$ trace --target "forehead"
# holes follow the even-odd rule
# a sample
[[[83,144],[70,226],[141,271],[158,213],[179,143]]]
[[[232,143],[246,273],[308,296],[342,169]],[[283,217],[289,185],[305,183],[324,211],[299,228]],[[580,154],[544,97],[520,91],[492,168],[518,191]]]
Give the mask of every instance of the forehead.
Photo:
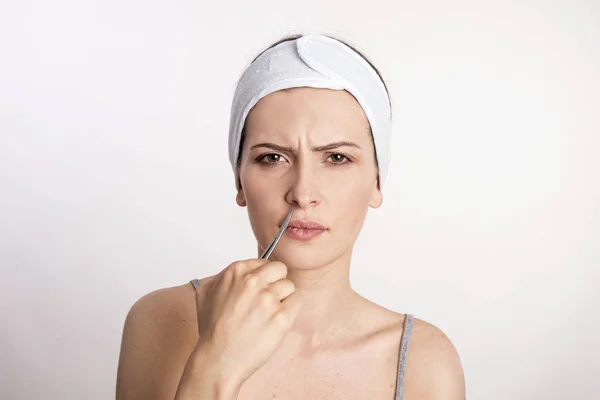
[[[258,139],[257,136],[290,135],[308,134],[312,137],[317,138],[342,140],[346,139],[363,140],[370,140],[369,123],[362,109],[356,100],[349,92],[342,90],[321,89],[313,88],[294,88],[275,92],[261,99],[250,112],[246,120],[246,133]]]

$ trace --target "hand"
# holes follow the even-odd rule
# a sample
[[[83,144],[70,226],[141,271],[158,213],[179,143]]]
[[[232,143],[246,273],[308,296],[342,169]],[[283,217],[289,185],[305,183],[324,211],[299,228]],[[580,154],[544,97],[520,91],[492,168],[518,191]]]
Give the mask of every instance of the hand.
[[[236,386],[241,387],[244,381],[269,360],[281,343],[290,329],[300,310],[300,302],[296,294],[294,284],[287,278],[287,267],[281,262],[259,259],[233,262],[217,275],[202,281],[196,292],[196,297],[199,331],[198,348],[202,348],[202,354],[209,354],[210,362],[216,363],[220,372],[234,378]]]

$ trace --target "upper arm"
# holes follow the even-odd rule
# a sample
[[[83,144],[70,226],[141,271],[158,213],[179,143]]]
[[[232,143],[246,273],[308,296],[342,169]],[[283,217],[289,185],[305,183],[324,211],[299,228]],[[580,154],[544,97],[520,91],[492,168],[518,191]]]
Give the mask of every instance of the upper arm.
[[[408,353],[407,386],[411,389],[409,399],[414,398],[422,400],[465,400],[465,379],[459,356],[454,346],[445,334],[438,328],[423,321],[418,321]]]
[[[152,400],[173,399],[188,356],[192,351],[195,341],[194,337],[196,323],[195,316],[185,304],[185,300],[194,302],[192,294],[188,300],[183,287],[159,290],[144,296],[133,305],[126,318],[124,326],[117,375],[116,400]]]

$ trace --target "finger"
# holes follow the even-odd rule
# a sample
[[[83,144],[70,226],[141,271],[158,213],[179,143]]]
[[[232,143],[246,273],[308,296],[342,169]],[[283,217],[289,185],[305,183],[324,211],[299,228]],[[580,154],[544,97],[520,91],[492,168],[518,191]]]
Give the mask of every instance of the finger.
[[[267,263],[267,260],[255,259],[248,259],[250,260],[236,261],[231,264],[226,268],[220,272],[219,277],[219,281],[223,283],[221,286],[229,287],[232,281],[245,277],[249,273],[255,269]]]
[[[295,292],[295,286],[291,280],[285,279],[281,279],[269,285],[266,290],[270,291],[280,301],[282,301],[290,295]]]
[[[254,270],[251,274],[257,276],[261,282],[267,284],[271,284],[287,277],[287,268],[284,263],[277,261],[269,262],[261,266]]]
[[[228,267],[241,274],[245,274],[262,266],[270,262],[264,259],[248,259],[244,260],[237,261],[232,264]]]
[[[274,314],[271,318],[271,322],[276,325],[283,330],[287,330],[291,327],[298,315],[301,308],[301,302],[300,298],[297,293],[293,293],[288,296],[281,302],[281,306],[278,312]]]
[[[250,270],[254,270],[265,265],[269,263],[271,261],[264,259],[249,259],[242,262],[248,266]]]

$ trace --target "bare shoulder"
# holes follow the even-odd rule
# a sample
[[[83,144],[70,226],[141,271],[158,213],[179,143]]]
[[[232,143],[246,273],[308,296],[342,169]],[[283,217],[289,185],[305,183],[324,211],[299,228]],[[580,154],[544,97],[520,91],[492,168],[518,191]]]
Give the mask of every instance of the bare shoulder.
[[[428,322],[414,318],[413,331],[408,352],[406,379],[406,388],[407,398],[416,398],[426,400],[463,400],[465,396],[465,381],[461,362],[456,348],[443,331]]]
[[[194,308],[195,304],[194,289],[189,283],[183,285],[161,289],[152,292],[145,295],[133,304],[127,316],[125,324],[125,328],[133,328],[140,324],[149,325],[156,327],[162,326],[168,329],[171,323],[187,323],[187,317],[193,316],[195,319]]]
[[[142,297],[131,307],[125,320],[122,339],[117,378],[117,400],[152,399],[172,399],[187,359],[197,339],[197,328],[194,290],[190,284],[157,290]]]

